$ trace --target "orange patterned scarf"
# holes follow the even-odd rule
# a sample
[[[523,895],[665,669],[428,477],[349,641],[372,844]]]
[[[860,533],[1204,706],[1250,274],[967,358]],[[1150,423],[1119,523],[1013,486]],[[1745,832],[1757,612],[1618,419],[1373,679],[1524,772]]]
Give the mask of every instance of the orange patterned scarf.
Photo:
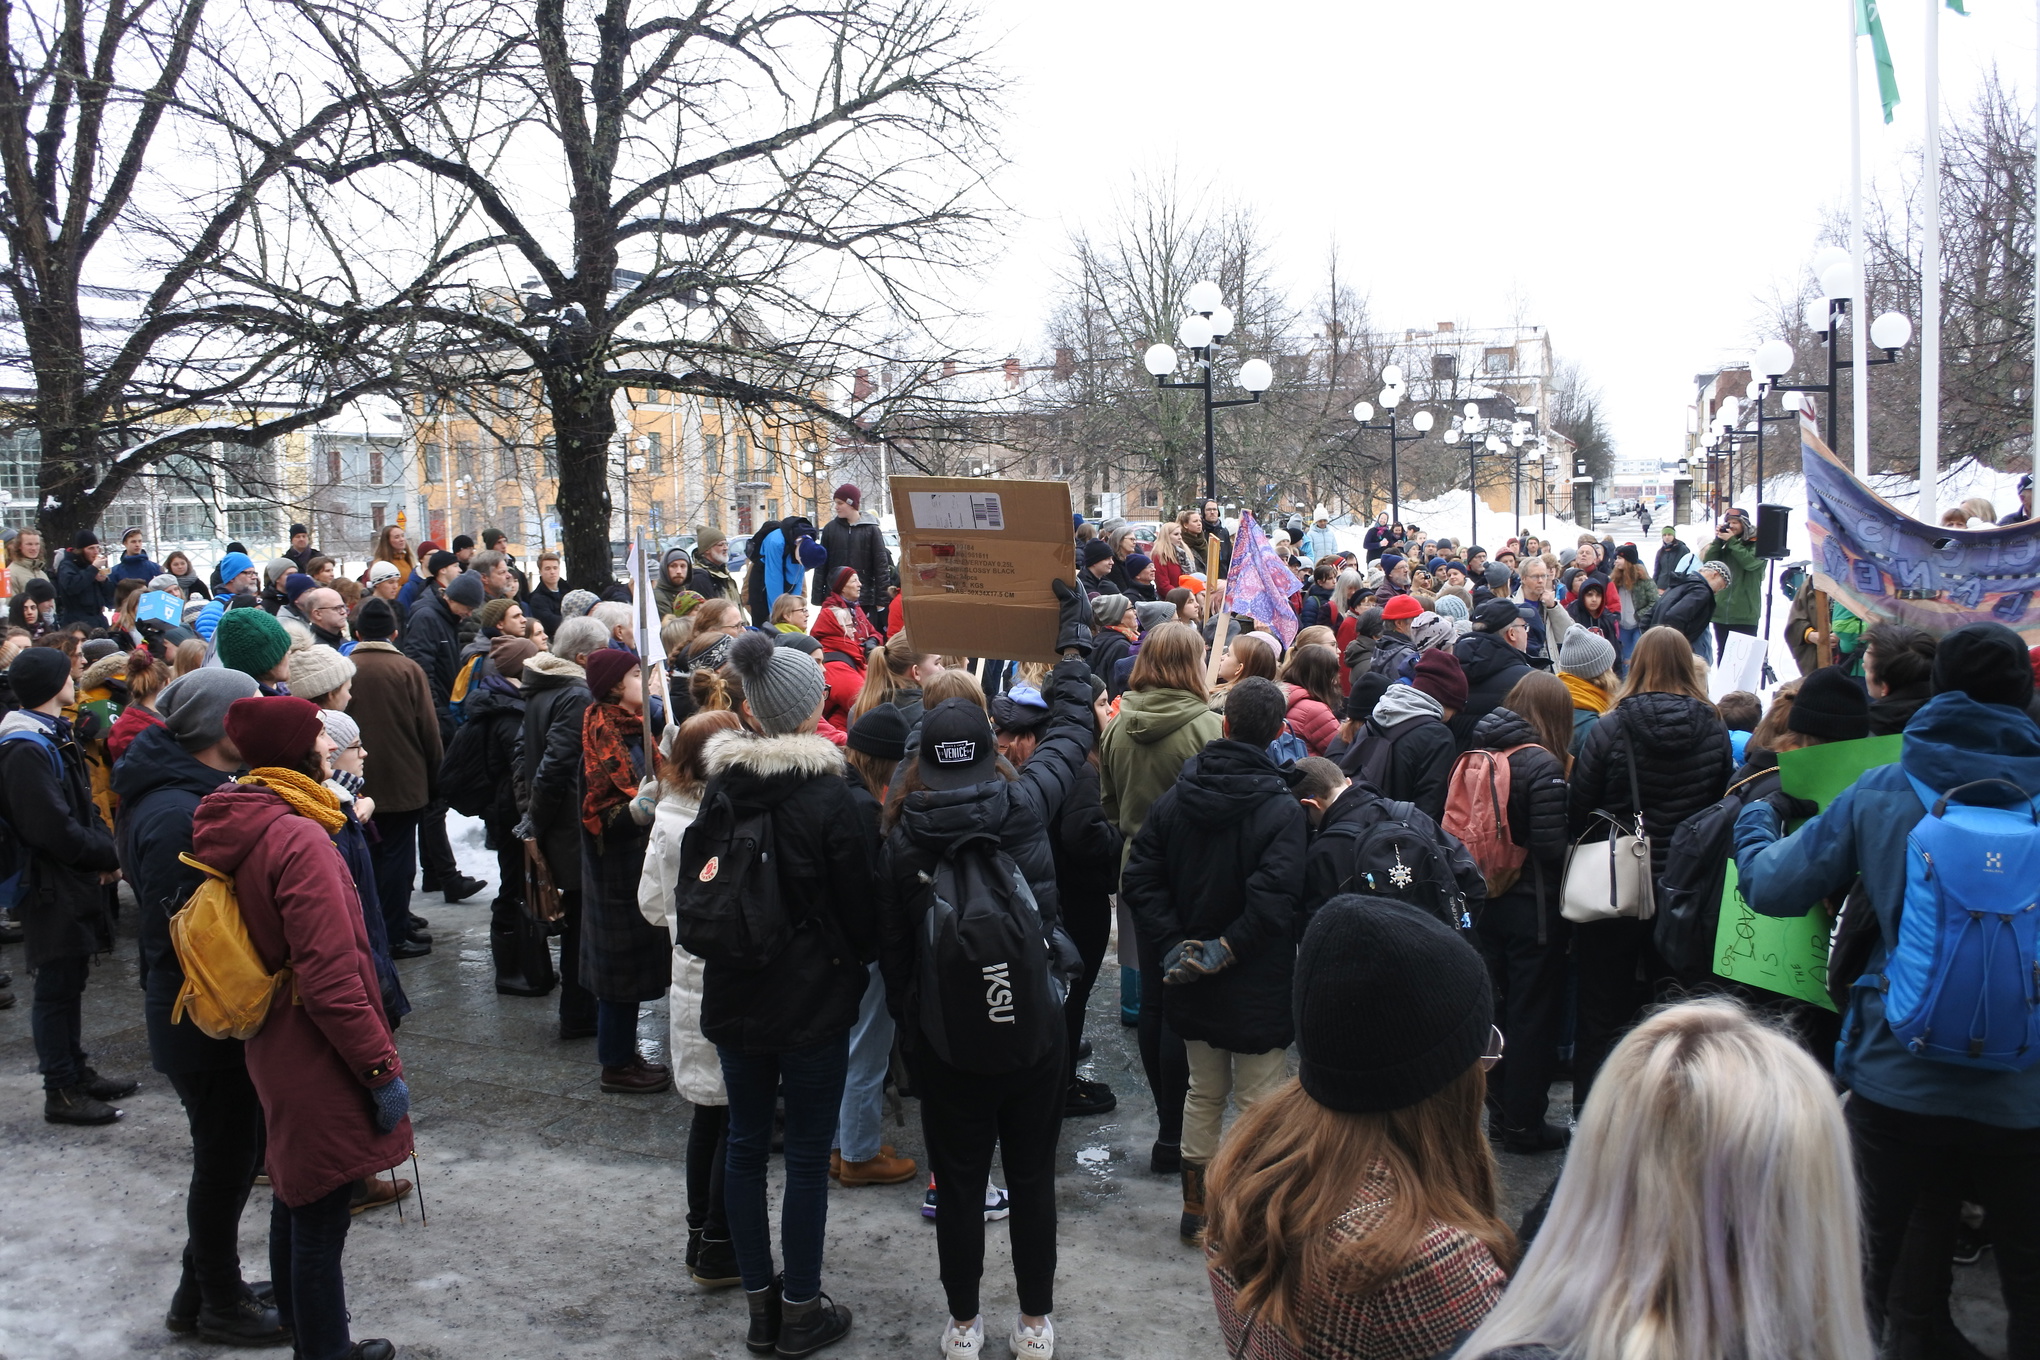
[[[619,810],[625,808],[635,796],[642,774],[637,748],[642,744],[642,720],[617,703],[590,704],[584,716],[584,794],[581,812],[582,825],[593,835],[600,835]]]

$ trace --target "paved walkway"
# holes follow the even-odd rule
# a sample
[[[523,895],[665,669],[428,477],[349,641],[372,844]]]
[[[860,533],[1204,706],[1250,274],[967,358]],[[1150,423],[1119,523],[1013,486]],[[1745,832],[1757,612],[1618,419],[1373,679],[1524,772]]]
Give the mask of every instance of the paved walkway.
[[[744,1357],[741,1292],[703,1293],[683,1273],[685,1102],[670,1094],[651,1098],[601,1095],[592,1042],[556,1039],[554,1001],[497,997],[487,956],[487,894],[463,906],[418,898],[438,943],[432,956],[399,965],[416,1009],[398,1033],[412,1091],[428,1227],[410,1203],[355,1218],[345,1261],[355,1335],[396,1339],[408,1360],[533,1360],[574,1357]],[[6,1209],[0,1240],[0,1360],[99,1360],[113,1356],[189,1357],[234,1352],[172,1337],[162,1326],[182,1244],[189,1143],[181,1109],[164,1078],[148,1069],[129,912],[118,951],[96,970],[86,998],[87,1047],[101,1070],[142,1077],[121,1123],[106,1129],[67,1129],[42,1122],[26,1001],[0,1015],[0,1147],[6,1148]],[[1066,1121],[1060,1152],[1059,1354],[1072,1360],[1223,1355],[1199,1256],[1175,1239],[1176,1183],[1145,1170],[1155,1126],[1130,1031],[1117,1024],[1117,970],[1108,963],[1092,1004],[1093,1075],[1116,1088],[1120,1109],[1099,1119]],[[853,1332],[831,1357],[932,1355],[944,1317],[932,1228],[917,1212],[925,1181],[832,1192],[824,1287],[857,1315]],[[989,1229],[985,1307],[990,1328],[1006,1328],[1016,1307],[1003,1226]],[[1502,1157],[1510,1222],[1544,1191],[1559,1161],[1558,1157]],[[242,1224],[247,1277],[267,1278],[267,1192],[258,1188]],[[468,871],[494,877],[472,823],[454,833]],[[887,1136],[904,1155],[922,1156],[912,1103]],[[663,1003],[643,1009],[641,1040],[663,1053],[667,1020]],[[3,959],[23,988],[19,950]],[[1991,1277],[1974,1268],[1957,1274],[1980,1285]]]

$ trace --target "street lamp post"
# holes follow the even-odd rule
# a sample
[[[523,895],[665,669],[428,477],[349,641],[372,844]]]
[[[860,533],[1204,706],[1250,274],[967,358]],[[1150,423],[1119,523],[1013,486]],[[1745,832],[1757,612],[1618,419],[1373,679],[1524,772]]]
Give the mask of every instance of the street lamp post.
[[[1144,352],[1143,365],[1155,378],[1157,388],[1201,391],[1204,425],[1205,500],[1217,499],[1214,410],[1259,403],[1262,393],[1272,385],[1273,371],[1265,361],[1253,358],[1241,364],[1235,376],[1239,386],[1252,394],[1249,398],[1213,400],[1212,361],[1217,346],[1224,344],[1234,325],[1234,316],[1215,282],[1206,280],[1193,284],[1184,298],[1192,313],[1178,324],[1177,341],[1192,352],[1192,364],[1199,376],[1193,381],[1172,381],[1167,377],[1177,369],[1179,358],[1175,348],[1163,342],[1152,345]]]
[[[1382,370],[1383,387],[1378,398],[1388,418],[1384,423],[1374,423],[1375,406],[1363,400],[1353,407],[1354,418],[1362,430],[1385,430],[1391,437],[1390,472],[1391,522],[1400,522],[1399,484],[1399,448],[1402,443],[1419,441],[1425,438],[1434,425],[1433,413],[1420,409],[1409,419],[1413,433],[1404,436],[1397,427],[1395,412],[1407,394],[1400,366],[1390,364]]]
[[[1841,357],[1835,333],[1842,318],[1850,313],[1855,281],[1853,263],[1847,252],[1831,247],[1817,255],[1812,266],[1826,296],[1808,305],[1805,322],[1820,338],[1827,356],[1827,374],[1825,383],[1790,384],[1780,381],[1796,358],[1789,344],[1779,338],[1764,342],[1752,358],[1752,377],[1764,380],[1765,389],[1783,394],[1824,394],[1827,403],[1825,409],[1832,425],[1840,370],[1854,368],[1854,360]],[[1886,312],[1871,322],[1868,338],[1871,346],[1883,352],[1883,358],[1865,358],[1866,367],[1894,363],[1912,336],[1912,322],[1900,312]],[[1860,383],[1868,379],[1860,373],[1853,378]],[[1762,478],[1760,450],[1759,483]],[[1761,391],[1758,400],[1761,413]]]

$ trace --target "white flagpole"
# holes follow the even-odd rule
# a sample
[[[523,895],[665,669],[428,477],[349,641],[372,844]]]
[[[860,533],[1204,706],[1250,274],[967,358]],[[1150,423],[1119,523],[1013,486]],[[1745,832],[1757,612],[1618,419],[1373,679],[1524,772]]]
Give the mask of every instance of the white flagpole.
[[[1848,31],[1848,111],[1850,127],[1850,245],[1854,295],[1850,320],[1851,372],[1851,426],[1854,472],[1859,479],[1869,479],[1869,449],[1867,435],[1867,339],[1864,317],[1866,311],[1862,195],[1862,148],[1859,43],[1856,27],[1857,0],[1844,0]]]
[[[1922,274],[1921,333],[1920,464],[1918,500],[1914,518],[1930,525],[1937,520],[1938,444],[1941,353],[1941,226],[1940,175],[1941,158],[1938,89],[1938,53],[1939,13],[1944,0],[1926,0],[1925,69],[1926,104],[1924,238]]]

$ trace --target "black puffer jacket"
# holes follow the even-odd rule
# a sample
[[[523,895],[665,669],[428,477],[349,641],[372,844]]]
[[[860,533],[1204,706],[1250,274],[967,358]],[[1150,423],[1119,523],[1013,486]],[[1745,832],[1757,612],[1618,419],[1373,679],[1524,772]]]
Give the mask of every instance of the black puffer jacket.
[[[1722,798],[1734,763],[1728,734],[1713,706],[1685,696],[1653,692],[1629,696],[1595,723],[1575,763],[1568,805],[1569,833],[1576,838],[1598,823],[1592,812],[1602,808],[1627,824],[1634,811],[1628,772],[1629,754],[1635,751],[1635,770],[1646,830],[1652,838],[1654,870],[1661,875],[1673,832],[1683,821]]]
[[[1477,722],[1500,706],[1514,685],[1536,668],[1526,655],[1508,644],[1501,634],[1475,631],[1460,637],[1452,649],[1465,671],[1469,698],[1459,714],[1448,723],[1459,749],[1464,750]]]
[[[782,953],[762,969],[746,970],[710,961],[704,968],[701,1031],[710,1042],[752,1055],[792,1051],[846,1034],[855,1022],[868,979],[866,964],[875,957],[874,849],[844,776],[842,751],[814,733],[764,736],[745,730],[718,733],[704,749],[704,763],[711,777],[701,799],[704,807],[726,793],[740,812],[765,809],[771,816],[779,892],[797,927]]]
[[[518,773],[519,796],[554,883],[562,891],[578,891],[581,879],[580,807],[582,790],[583,720],[591,699],[582,667],[548,653],[530,658],[525,665],[522,686],[524,705]]]
[[[14,849],[27,848],[28,876],[15,912],[24,929],[25,966],[32,972],[47,961],[105,953],[113,947],[113,921],[109,906],[110,893],[97,875],[119,868],[113,840],[92,798],[86,763],[68,722],[54,729],[31,712],[19,710],[0,720],[0,734],[16,729],[46,733],[58,747],[58,763],[53,766],[48,743],[31,738],[0,740],[0,817],[17,840]]]
[[[1523,745],[1509,757],[1510,786],[1507,809],[1511,841],[1529,851],[1520,880],[1495,902],[1538,901],[1549,907],[1557,903],[1570,841],[1568,822],[1568,790],[1560,762],[1540,744],[1528,721],[1511,709],[1500,707],[1475,724],[1469,749],[1498,751]]]
[[[887,1004],[899,1024],[903,1044],[911,1049],[918,1041],[919,996],[915,965],[917,937],[928,903],[925,881],[947,848],[966,836],[993,835],[1026,878],[1040,911],[1052,961],[1066,976],[1081,963],[1066,936],[1056,939],[1061,925],[1061,902],[1050,828],[1056,826],[1084,771],[1091,772],[1093,805],[1098,799],[1096,775],[1086,759],[1095,739],[1086,662],[1078,659],[1060,662],[1045,685],[1051,719],[1035,750],[1010,781],[1003,774],[968,788],[944,791],[918,789],[903,796],[899,820],[886,837],[880,860],[878,891],[879,961],[886,980]]]
[[[443,745],[451,745],[455,728],[450,703],[462,645],[459,635],[461,621],[436,589],[414,606],[404,627],[400,643],[401,651],[425,671],[438,717]]]
[[[1087,759],[1076,767],[1071,788],[1049,831],[1058,891],[1067,912],[1080,900],[1093,910],[1103,902],[1109,911],[1109,898],[1118,888],[1119,871],[1123,858],[1123,832],[1103,814],[1099,771]]]
[[[1689,572],[1673,576],[1670,584],[1664,588],[1650,614],[1650,627],[1663,626],[1675,628],[1691,642],[1697,641],[1713,619],[1715,611],[1715,593],[1698,572]]]
[[[1223,738],[1186,763],[1176,783],[1155,802],[1134,840],[1121,883],[1122,896],[1135,918],[1141,940],[1163,956],[1182,941],[1226,939],[1237,961],[1219,973],[1162,989],[1165,1014],[1180,1036],[1251,1055],[1285,1047],[1294,1039],[1291,999],[1295,949],[1301,917],[1299,888],[1306,852],[1306,818],[1282,777],[1261,749]]]
[[[166,1075],[245,1067],[241,1040],[208,1038],[190,1019],[172,1025],[171,1014],[185,978],[170,939],[169,920],[204,878],[178,858],[192,848],[192,819],[201,800],[234,776],[206,765],[185,751],[164,725],[153,725],[136,736],[114,769],[112,787],[121,800],[119,851],[123,871],[137,898],[137,927],[146,1032],[153,1067]]]

